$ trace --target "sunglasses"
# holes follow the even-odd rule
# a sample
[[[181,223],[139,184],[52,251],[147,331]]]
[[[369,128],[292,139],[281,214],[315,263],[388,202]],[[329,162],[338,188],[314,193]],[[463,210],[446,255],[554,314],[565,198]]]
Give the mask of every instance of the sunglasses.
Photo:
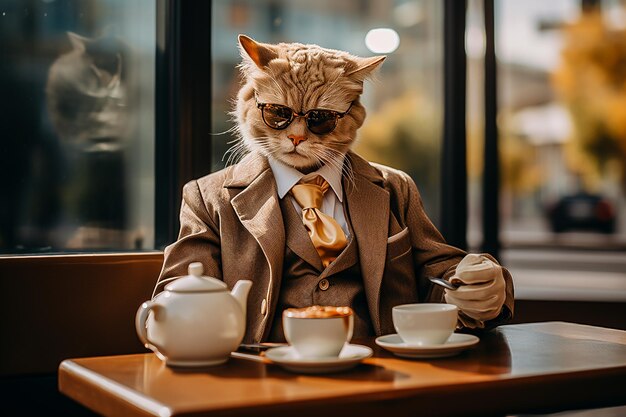
[[[338,121],[350,112],[353,102],[344,113],[325,109],[312,109],[304,113],[299,113],[287,106],[276,104],[260,103],[255,92],[255,99],[257,107],[261,110],[263,122],[270,128],[278,130],[282,130],[288,127],[296,117],[304,117],[306,122],[306,126],[312,133],[320,135],[328,134],[334,130]]]

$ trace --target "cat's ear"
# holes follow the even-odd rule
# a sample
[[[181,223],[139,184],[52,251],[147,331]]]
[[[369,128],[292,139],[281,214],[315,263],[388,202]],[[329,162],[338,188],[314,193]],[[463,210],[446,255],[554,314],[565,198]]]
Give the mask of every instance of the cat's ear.
[[[73,49],[77,50],[81,52],[84,52],[86,48],[86,43],[89,39],[81,36],[73,32],[67,32],[68,37],[73,48]]]
[[[362,58],[358,58],[354,61],[350,62],[346,67],[345,75],[349,77],[356,78],[363,80],[369,76],[386,58],[386,56],[373,56],[375,57]]]
[[[263,69],[267,66],[270,61],[278,57],[278,55],[274,47],[271,45],[259,43],[246,35],[240,34],[238,37],[242,58],[246,59],[250,59],[258,68]]]

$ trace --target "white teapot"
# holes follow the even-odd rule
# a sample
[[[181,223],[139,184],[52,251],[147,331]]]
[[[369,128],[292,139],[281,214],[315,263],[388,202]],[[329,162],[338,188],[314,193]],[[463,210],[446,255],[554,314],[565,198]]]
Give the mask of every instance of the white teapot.
[[[226,284],[218,279],[203,276],[203,263],[196,262],[189,265],[189,275],[176,279],[165,286],[165,290],[151,301],[146,301],[138,309],[135,322],[136,330],[141,341],[148,348],[154,351],[167,365],[187,367],[217,365],[227,361],[231,352],[237,349],[243,338],[246,326],[246,307],[247,297],[253,282],[246,280],[239,280],[230,293]]]

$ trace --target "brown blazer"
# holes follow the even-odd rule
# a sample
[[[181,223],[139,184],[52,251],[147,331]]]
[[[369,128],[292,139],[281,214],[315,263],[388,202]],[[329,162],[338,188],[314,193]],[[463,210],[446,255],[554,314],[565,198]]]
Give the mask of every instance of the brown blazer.
[[[246,342],[258,342],[266,339],[269,333],[281,284],[285,246],[285,232],[275,180],[266,158],[252,153],[238,164],[186,184],[183,190],[183,199],[180,215],[181,228],[178,240],[165,249],[164,264],[155,291],[161,291],[161,281],[169,277],[185,275],[190,262],[203,262],[206,274],[224,280],[231,288],[240,278],[254,281],[248,300]],[[432,285],[423,276],[450,277],[465,253],[447,244],[426,215],[416,185],[408,175],[400,171],[366,161],[354,153],[348,153],[354,175],[354,184],[344,179],[345,205],[358,246],[359,258],[370,316],[376,335],[392,333],[391,306],[414,302],[443,302],[443,289]],[[509,318],[513,311],[513,287],[509,273],[505,271],[507,297],[502,314],[492,325]]]

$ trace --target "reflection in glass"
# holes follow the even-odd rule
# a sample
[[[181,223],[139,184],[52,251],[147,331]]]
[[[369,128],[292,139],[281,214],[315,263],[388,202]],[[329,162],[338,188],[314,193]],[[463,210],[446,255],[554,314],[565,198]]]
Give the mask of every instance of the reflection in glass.
[[[597,1],[597,7],[585,8],[579,0],[540,1],[497,0],[496,5],[496,50],[498,61],[498,122],[502,173],[500,211],[502,227],[501,239],[506,248],[525,245],[597,249],[626,247],[626,135],[625,131],[626,85],[626,4],[622,1]],[[468,47],[469,95],[469,150],[471,197],[470,243],[474,247],[479,246],[480,181],[482,161],[482,53],[470,53]],[[479,44],[477,33],[482,27],[480,1],[469,0],[468,33]]]
[[[0,0],[0,35],[4,41],[0,45],[0,72],[2,128],[0,160],[0,253],[35,253],[93,249],[116,250],[152,248],[153,242],[154,185],[153,180],[153,147],[155,8],[138,1],[121,2],[106,0],[36,2]]]

